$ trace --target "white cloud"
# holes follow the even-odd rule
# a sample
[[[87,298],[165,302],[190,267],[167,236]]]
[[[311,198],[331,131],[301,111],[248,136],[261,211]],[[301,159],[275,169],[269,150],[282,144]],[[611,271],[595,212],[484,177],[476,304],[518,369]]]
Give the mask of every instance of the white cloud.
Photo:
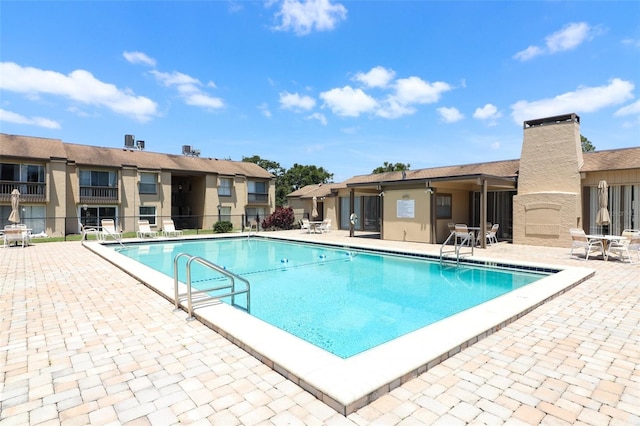
[[[135,51],[136,52],[131,52],[125,51],[122,56],[129,62],[134,64],[138,64],[140,63],[148,65],[154,68],[156,64],[156,60],[150,57],[144,53]]]
[[[387,86],[391,80],[393,80],[395,73],[393,70],[385,68],[381,66],[376,66],[366,73],[357,73],[353,79],[362,83],[369,87],[379,87],[383,88]]]
[[[640,119],[640,100],[638,100],[630,104],[625,106],[617,110],[614,114],[614,116],[638,116]]]
[[[571,50],[575,48],[591,37],[590,35],[591,29],[588,24],[584,22],[572,23],[567,25],[560,30],[546,37],[546,45],[550,53],[554,53],[564,51]]]
[[[388,96],[382,103],[376,114],[381,117],[385,118],[392,119],[398,118],[405,115],[410,115],[416,112],[416,109],[401,102],[394,96]]]
[[[571,23],[566,25],[561,29],[545,37],[545,49],[538,46],[530,46],[526,49],[515,54],[512,58],[522,61],[526,61],[543,54],[553,54],[574,49],[586,41],[592,39],[603,32],[602,28],[598,27],[592,27],[583,21],[578,23]]]
[[[334,114],[341,116],[345,116],[356,117],[363,113],[374,111],[378,106],[378,102],[373,98],[365,93],[360,89],[354,89],[348,85],[342,88],[335,88],[320,94],[320,98],[322,98],[327,106],[331,109]]]
[[[528,48],[515,54],[513,59],[517,59],[521,61],[526,61],[540,55],[544,53],[543,49],[537,46],[529,46]]]
[[[633,98],[634,83],[616,78],[609,81],[608,85],[596,87],[579,87],[577,90],[559,95],[553,98],[543,99],[531,102],[522,100],[517,102],[511,106],[513,119],[518,124],[528,120],[558,115],[575,112],[580,113],[594,112],[603,108],[620,104],[628,100]]]
[[[292,30],[298,35],[304,35],[309,34],[312,30],[321,31],[332,30],[341,21],[346,19],[347,14],[347,10],[342,4],[332,4],[330,0],[284,0],[281,5],[280,10],[276,13],[276,17],[281,23],[274,28],[277,30],[287,31]],[[273,2],[268,3],[270,6]]]
[[[428,83],[418,77],[413,76],[405,79],[398,79],[395,84],[396,92],[395,96],[399,103],[407,105],[416,103],[421,104],[434,103],[438,101],[444,92],[451,90],[451,86],[447,83],[441,82]]]
[[[307,120],[314,119],[320,121],[321,124],[325,126],[327,125],[327,120],[324,114],[318,113],[316,112],[306,117]]]
[[[40,117],[26,117],[22,115],[9,111],[0,108],[0,122],[8,122],[18,124],[34,125],[34,126],[46,128],[51,129],[60,129],[61,127],[59,123],[53,120]]]
[[[497,107],[491,104],[487,104],[481,108],[477,108],[472,116],[477,119],[486,121],[491,125],[495,125],[495,121],[502,116],[502,112],[498,111]]]
[[[258,108],[262,113],[265,117],[270,118],[272,117],[272,113],[270,112],[269,107],[267,103],[263,103],[259,105]]]
[[[453,123],[462,120],[464,116],[457,108],[453,107],[441,107],[436,109],[445,123]]]
[[[158,82],[167,87],[174,87],[187,105],[202,107],[210,109],[219,109],[224,107],[224,102],[221,98],[211,96],[201,90],[202,83],[197,79],[183,73],[177,72],[168,73],[152,70],[151,74],[155,76]],[[209,81],[206,86],[210,87],[215,87],[215,83]]]
[[[33,98],[41,94],[60,96],[87,105],[105,107],[116,113],[133,117],[140,121],[147,121],[157,114],[157,104],[148,98],[133,95],[130,90],[124,90],[117,88],[114,84],[105,83],[95,78],[90,72],[83,70],[76,70],[67,75],[55,71],[43,70],[31,67],[23,67],[11,62],[1,62],[0,67],[0,89],[21,93]]]
[[[292,94],[285,91],[279,94],[280,99],[279,99],[281,107],[285,109],[298,110],[311,110],[315,105],[316,101],[312,97],[308,96],[302,96],[297,93]]]

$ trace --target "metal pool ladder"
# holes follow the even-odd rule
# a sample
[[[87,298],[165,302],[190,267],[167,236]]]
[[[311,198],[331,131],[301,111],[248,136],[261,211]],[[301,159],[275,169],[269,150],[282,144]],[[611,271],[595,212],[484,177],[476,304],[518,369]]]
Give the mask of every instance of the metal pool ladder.
[[[454,229],[449,236],[442,245],[440,251],[440,263],[442,264],[443,260],[446,256],[444,255],[451,253],[451,254],[455,253],[456,263],[458,267],[461,254],[460,255],[460,250],[465,246],[469,246],[471,249],[471,254],[472,256],[474,251],[475,239],[473,233],[456,232]],[[454,249],[446,251],[445,249],[448,245],[451,239],[453,239],[453,243]],[[461,241],[458,244],[458,239]]]
[[[240,294],[246,294],[246,311],[250,313],[250,285],[249,281],[201,257],[195,256],[185,253],[180,253],[174,257],[174,273],[175,309],[178,310],[180,297],[186,295],[187,299],[188,316],[187,318],[188,322],[196,318],[193,316],[194,304],[200,304],[231,296],[231,304],[235,307],[235,295]],[[191,265],[193,261],[227,277],[231,282],[216,287],[192,291],[191,280]],[[187,292],[184,294],[178,294],[178,260],[182,257],[188,257],[186,264],[186,282]],[[227,293],[213,295],[206,295],[207,292],[230,289]],[[242,281],[245,285],[245,288],[236,291],[236,280]],[[195,301],[193,300],[193,294],[200,294],[204,296]]]

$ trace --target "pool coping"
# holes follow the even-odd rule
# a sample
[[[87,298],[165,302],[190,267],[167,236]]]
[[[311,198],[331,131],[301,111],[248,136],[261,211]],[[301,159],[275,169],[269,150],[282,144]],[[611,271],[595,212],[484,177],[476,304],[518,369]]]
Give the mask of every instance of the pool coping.
[[[497,331],[551,299],[565,292],[594,275],[594,270],[581,267],[570,267],[528,262],[508,262],[503,263],[533,269],[553,269],[559,272],[477,306],[346,359],[338,357],[227,304],[219,303],[198,308],[194,313],[196,318],[232,342],[250,353],[266,365],[304,389],[340,413],[346,416],[452,356],[469,346]],[[174,286],[173,279],[112,250],[113,243],[83,242],[84,246],[121,269],[173,303],[174,299]],[[428,252],[412,249],[397,249],[360,244],[355,241],[348,244],[349,248],[426,256]],[[474,263],[496,264],[495,259],[484,259],[480,256],[472,256]],[[299,239],[270,235],[269,238],[308,243]],[[326,245],[345,247],[343,243],[321,242]],[[208,234],[200,238],[217,238]],[[164,241],[160,238],[143,242]],[[182,295],[186,287],[180,283]]]

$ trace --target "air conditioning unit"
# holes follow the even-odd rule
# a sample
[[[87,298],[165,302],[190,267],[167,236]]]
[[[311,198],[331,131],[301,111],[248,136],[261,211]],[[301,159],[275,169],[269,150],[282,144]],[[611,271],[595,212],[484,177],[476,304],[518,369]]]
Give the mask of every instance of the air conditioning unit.
[[[134,147],[134,139],[135,139],[134,135],[132,135],[126,134],[124,137],[125,143],[125,147]]]
[[[144,150],[145,146],[145,141],[143,140],[140,140],[136,141],[137,148],[140,150]]]
[[[185,155],[190,155],[191,153],[191,146],[189,145],[183,145],[182,148],[182,154]]]
[[[200,156],[201,151],[199,150],[193,150],[192,153],[193,156],[198,157]]]

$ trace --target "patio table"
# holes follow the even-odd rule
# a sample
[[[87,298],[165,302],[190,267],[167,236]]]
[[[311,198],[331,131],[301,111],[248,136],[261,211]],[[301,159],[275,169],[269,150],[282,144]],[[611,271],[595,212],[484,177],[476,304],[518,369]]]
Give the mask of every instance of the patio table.
[[[592,239],[597,239],[601,241],[603,246],[604,254],[605,252],[604,259],[606,262],[608,259],[608,249],[610,242],[615,241],[622,241],[627,238],[622,236],[606,235],[586,235],[587,238]]]

